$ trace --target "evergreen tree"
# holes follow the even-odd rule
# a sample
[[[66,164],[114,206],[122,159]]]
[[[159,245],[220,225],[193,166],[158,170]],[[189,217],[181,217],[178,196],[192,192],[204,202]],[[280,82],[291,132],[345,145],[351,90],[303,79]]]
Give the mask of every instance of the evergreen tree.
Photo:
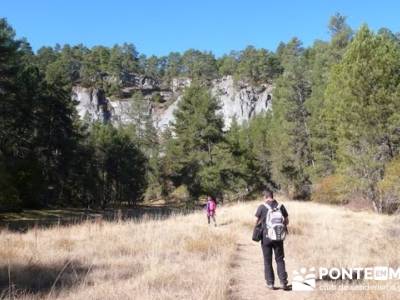
[[[252,190],[259,191],[267,187],[271,189],[276,188],[276,184],[273,182],[271,170],[272,170],[272,163],[271,150],[273,146],[271,133],[271,116],[270,112],[265,114],[262,114],[250,120],[249,125],[246,131],[246,143],[249,147],[246,153],[248,164],[248,168],[250,169],[251,173],[249,181],[252,185]]]
[[[270,82],[282,72],[281,66],[279,61],[276,56],[264,49],[257,50],[253,46],[249,46],[241,52],[238,64],[236,69],[235,76],[236,80],[243,80],[248,82],[254,85],[264,83]]]
[[[193,49],[189,49],[183,54],[182,59],[183,70],[184,74],[190,78],[204,82],[208,81],[212,79],[216,78],[218,73],[216,60],[214,56],[211,52],[203,52]]]
[[[233,75],[236,73],[237,67],[239,60],[239,56],[240,54],[234,51],[232,51],[229,55],[225,55],[218,59],[218,67],[220,76]]]
[[[96,153],[94,153],[98,180],[97,185],[99,200],[103,209],[110,204],[120,204],[126,201],[130,206],[141,200],[147,184],[146,172],[147,166],[147,159],[137,147],[132,139],[125,131],[116,129],[110,125],[95,124],[92,129],[90,136],[91,144]]]
[[[216,113],[220,107],[218,102],[205,87],[194,85],[186,89],[175,113],[175,121],[173,125],[174,136],[170,154],[175,162],[172,168],[172,172],[171,176],[177,185],[184,184],[188,187],[191,196],[196,197],[203,193],[217,192],[220,187],[220,174],[217,168],[217,146],[223,139],[223,121],[221,116]]]
[[[346,23],[346,18],[339,14],[337,14],[330,19],[329,26],[329,30],[331,34],[331,42],[316,41],[309,52],[308,59],[311,71],[310,76],[312,91],[310,96],[306,103],[307,108],[310,113],[309,117],[311,145],[315,162],[315,167],[312,171],[312,175],[316,179],[333,173],[335,169],[335,153],[334,138],[332,134],[332,128],[335,127],[335,123],[328,123],[323,121],[325,117],[323,116],[325,101],[325,92],[329,77],[330,70],[332,66],[340,62],[345,51],[352,38],[352,31]]]
[[[398,43],[386,35],[373,34],[365,24],[357,33],[354,39],[347,49],[341,62],[333,68],[326,92],[327,102],[324,115],[327,123],[335,121],[336,126],[333,133],[340,171],[351,176],[357,183],[359,188],[372,202],[377,200],[376,184],[382,178],[385,162],[389,161],[399,152],[399,103],[400,80],[397,75],[400,68],[400,49]]]
[[[160,196],[161,185],[160,174],[160,146],[158,133],[153,123],[153,119],[151,113],[151,109],[149,101],[145,99],[143,95],[139,92],[132,94],[131,100],[126,113],[128,114],[131,120],[130,124],[123,124],[124,129],[133,139],[141,150],[146,156],[148,160],[148,168],[146,172],[146,175],[149,186],[148,194],[155,197]]]
[[[168,84],[170,84],[172,79],[175,77],[179,77],[179,76],[183,75],[183,71],[182,58],[181,54],[178,52],[172,52],[167,56],[165,64],[164,78],[162,79]]]
[[[63,192],[66,179],[66,171],[71,160],[71,152],[73,148],[74,132],[73,122],[74,116],[74,109],[70,94],[65,91],[63,86],[47,83],[44,79],[43,75],[34,64],[34,60],[25,59],[30,56],[29,47],[24,41],[24,47],[20,48],[21,43],[15,40],[13,31],[3,19],[0,30],[2,58],[5,59],[0,68],[3,75],[0,89],[4,91],[0,121],[1,135],[1,152],[2,161],[5,165],[3,170],[9,170],[10,175],[5,177],[12,179],[12,184],[18,192],[17,197],[22,203],[26,207],[54,204],[58,203]]]
[[[271,146],[272,172],[274,180],[279,183],[282,189],[288,192],[295,198],[304,198],[309,196],[310,173],[309,169],[313,164],[313,159],[310,144],[310,134],[307,122],[309,114],[306,108],[305,103],[311,92],[311,88],[307,70],[308,68],[304,51],[299,40],[293,38],[282,50],[281,56],[285,70],[281,77],[277,79],[274,91],[274,103],[272,109],[271,132]]]
[[[10,207],[14,208],[19,206],[21,201],[16,183],[14,167],[17,163],[17,156],[22,151],[28,151],[28,143],[21,137],[24,130],[19,131],[17,120],[22,120],[23,105],[24,104],[19,102],[18,95],[18,86],[17,79],[20,68],[19,64],[20,54],[18,53],[20,42],[15,39],[15,31],[10,27],[5,19],[0,19],[0,114],[0,205],[3,209]]]

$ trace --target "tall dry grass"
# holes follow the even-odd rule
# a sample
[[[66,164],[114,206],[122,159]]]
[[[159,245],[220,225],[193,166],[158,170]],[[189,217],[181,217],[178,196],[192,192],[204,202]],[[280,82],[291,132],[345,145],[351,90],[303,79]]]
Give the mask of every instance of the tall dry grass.
[[[286,250],[288,254],[288,263],[290,271],[305,267],[336,267],[343,268],[386,266],[396,268],[400,267],[400,229],[399,218],[395,216],[379,215],[372,212],[356,212],[340,207],[312,203],[296,202],[288,202],[287,206],[291,214],[291,229],[293,233],[286,242]],[[339,285],[385,285],[393,291],[387,289],[380,291],[375,290],[359,291],[334,291],[330,292],[322,291],[314,292],[305,299],[327,299],[331,300],[348,299],[361,299],[365,300],[380,299],[400,299],[400,287],[399,280],[386,281],[382,282],[375,281],[344,282],[340,281],[319,281],[316,286]]]
[[[234,237],[230,228],[223,226],[215,228],[207,226],[205,217],[201,212],[185,216],[177,215],[165,220],[144,219],[138,222],[131,221],[110,223],[106,222],[88,223],[65,227],[56,227],[49,229],[35,229],[23,234],[2,231],[0,235],[0,277],[0,282],[3,292],[2,297],[19,296],[24,298],[43,297],[66,299],[178,299],[223,299],[229,277],[227,272],[229,261],[234,249]]]
[[[34,229],[25,234],[2,231],[0,235],[0,273],[1,297],[64,299],[224,299],[229,298],[228,290],[232,277],[230,270],[235,258],[236,245],[239,241],[250,240],[257,201],[224,207],[218,210],[218,227],[208,226],[203,211],[187,215],[175,215],[165,220],[145,218],[140,221],[99,222],[46,229]],[[304,266],[341,266],[345,267],[385,265],[398,267],[400,263],[398,219],[366,212],[356,213],[342,208],[306,202],[285,201],[290,217],[290,234],[286,242],[287,267],[290,276],[292,271]],[[312,297],[316,299],[376,299],[386,295],[386,291],[380,292],[371,291],[358,293],[320,292],[295,297],[305,299]],[[249,280],[256,276],[261,278],[264,274],[249,274]],[[246,268],[246,262],[240,262],[239,267]],[[261,262],[261,251],[257,252]]]

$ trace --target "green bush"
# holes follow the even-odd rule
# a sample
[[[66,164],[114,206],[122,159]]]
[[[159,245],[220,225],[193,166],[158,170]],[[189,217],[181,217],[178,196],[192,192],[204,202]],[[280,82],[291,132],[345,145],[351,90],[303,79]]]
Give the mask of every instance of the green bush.
[[[180,202],[180,201],[184,201],[188,200],[189,196],[189,194],[187,186],[183,185],[181,185],[175,189],[171,194],[170,196],[174,199]]]

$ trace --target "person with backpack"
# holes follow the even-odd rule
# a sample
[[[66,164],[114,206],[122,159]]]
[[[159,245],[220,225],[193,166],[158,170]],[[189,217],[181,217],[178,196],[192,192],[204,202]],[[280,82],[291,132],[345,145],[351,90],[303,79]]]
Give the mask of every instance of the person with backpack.
[[[214,221],[214,226],[218,226],[217,225],[215,217],[216,208],[217,206],[216,201],[213,197],[209,196],[207,198],[206,210],[208,223],[209,225],[212,217],[213,223]]]
[[[263,191],[264,203],[259,206],[255,215],[257,219],[256,223],[256,227],[261,226],[262,230],[261,245],[264,261],[264,274],[268,289],[274,290],[275,277],[272,262],[272,257],[274,252],[278,276],[283,290],[288,290],[288,277],[285,266],[284,242],[287,232],[287,225],[289,224],[288,213],[285,207],[277,202],[273,197],[273,192],[268,190]]]

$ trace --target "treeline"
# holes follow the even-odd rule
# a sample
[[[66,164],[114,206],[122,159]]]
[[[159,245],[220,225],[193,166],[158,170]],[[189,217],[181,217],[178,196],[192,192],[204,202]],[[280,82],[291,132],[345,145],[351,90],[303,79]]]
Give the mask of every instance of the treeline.
[[[178,52],[172,52],[166,56],[158,57],[153,55],[148,57],[138,52],[133,44],[116,45],[112,47],[96,46],[89,48],[81,44],[74,46],[67,45],[51,47],[41,47],[34,56],[26,42],[25,50],[30,53],[35,64],[44,75],[47,82],[62,82],[66,85],[79,84],[85,86],[103,88],[108,95],[118,95],[125,83],[129,83],[132,74],[137,74],[147,76],[157,81],[162,86],[168,86],[173,78],[186,77],[199,81],[204,82],[226,75],[232,75],[236,78],[255,84],[271,81],[283,71],[279,60],[275,54],[264,49],[256,49],[252,45],[241,51],[234,51],[217,59],[211,52],[204,52],[192,49],[186,51],[182,54]]]
[[[4,19],[0,19],[0,209],[10,209],[73,205],[106,207],[107,205],[132,204],[141,199],[147,184],[146,171],[148,163],[146,157],[138,147],[129,131],[122,128],[117,129],[108,124],[84,124],[77,116],[75,104],[71,99],[71,91],[60,76],[49,80],[37,61],[39,57],[33,54],[27,41],[15,39],[15,33]]]
[[[182,54],[172,53],[166,57],[147,57],[138,54],[132,44],[110,47],[59,46],[42,48],[33,54],[27,41],[16,39],[13,30],[3,18],[0,23],[0,201],[3,207],[42,207],[52,205],[106,206],[111,205],[131,205],[145,198],[180,198],[190,204],[203,195],[212,194],[226,200],[248,196],[266,187],[287,192],[293,198],[343,204],[356,197],[370,201],[379,212],[393,213],[399,208],[400,184],[399,134],[400,130],[399,106],[400,102],[400,37],[385,28],[373,33],[365,24],[356,33],[347,25],[344,17],[338,14],[329,21],[330,41],[315,41],[311,47],[304,47],[296,37],[286,43],[281,43],[275,52],[250,47],[215,59],[212,53],[189,50]],[[92,124],[78,119],[71,97],[71,87],[76,84],[102,88],[110,94],[117,93],[128,74],[145,74],[167,85],[175,77],[189,77],[196,80],[186,89],[175,113],[175,121],[165,132],[157,133],[142,94],[136,93],[132,96],[130,112],[132,121],[130,125]],[[209,81],[223,75],[231,75],[252,85],[269,82],[274,84],[272,110],[243,124],[233,121],[229,130],[225,131],[219,103],[209,90]]]
[[[105,207],[111,205],[131,205],[145,198],[178,196],[180,190],[190,190],[189,194],[183,193],[190,204],[198,195],[206,193],[222,193],[230,189],[225,180],[213,182],[214,178],[210,177],[206,188],[204,179],[199,183],[196,175],[185,177],[191,170],[183,163],[170,165],[167,158],[174,159],[168,151],[174,147],[172,135],[168,130],[160,137],[157,133],[142,95],[136,92],[132,97],[129,112],[132,121],[130,125],[122,124],[117,125],[96,123],[92,124],[78,118],[75,104],[71,99],[71,90],[74,85],[98,88],[110,95],[117,95],[134,74],[148,76],[164,85],[169,85],[173,77],[189,77],[199,85],[200,93],[208,95],[207,87],[211,80],[224,75],[230,75],[253,84],[271,81],[283,72],[279,60],[273,52],[252,47],[217,58],[212,53],[191,49],[183,53],[174,52],[165,57],[147,56],[138,53],[133,44],[116,45],[112,47],[97,46],[90,48],[83,45],[43,47],[34,53],[26,39],[16,39],[14,30],[5,19],[0,19],[0,92],[1,100],[0,123],[0,209],[36,208],[54,206],[70,206]],[[211,158],[212,143],[223,143],[227,147],[222,120],[219,116],[216,137],[196,147],[201,153],[193,153],[199,166],[203,164],[205,144]],[[201,171],[203,175],[218,177],[222,169],[214,170],[210,167],[210,172]],[[204,120],[195,129],[203,131]],[[212,114],[216,113],[217,104],[212,109]],[[187,181],[191,178],[195,180],[193,185]],[[230,173],[231,181],[236,173]]]
[[[375,33],[364,24],[355,34],[346,23],[344,16],[336,15],[330,20],[329,27],[331,38],[330,42],[316,41],[310,48],[304,48],[296,38],[278,48],[277,54],[285,71],[275,82],[273,105],[272,111],[259,120],[253,120],[247,128],[242,129],[242,135],[248,135],[254,130],[251,126],[265,126],[266,147],[270,152],[263,158],[269,161],[273,181],[294,198],[307,199],[332,203],[344,204],[355,198],[360,198],[370,201],[378,212],[392,213],[398,210],[400,202],[399,183],[399,145],[400,121],[399,117],[400,101],[400,37],[384,28]],[[253,124],[260,121],[260,125]]]
[[[221,120],[217,113],[218,102],[206,91],[198,87],[192,87],[186,91],[175,115],[176,120],[171,129],[173,133],[168,140],[163,161],[165,177],[172,181],[174,187],[182,185],[188,188],[189,195],[196,196],[206,193],[250,193],[266,186],[284,191],[296,199],[307,199],[344,205],[353,199],[363,199],[379,212],[394,213],[400,208],[400,156],[400,37],[384,28],[375,33],[364,24],[356,33],[346,24],[346,18],[338,14],[329,21],[330,41],[316,41],[311,47],[305,48],[297,38],[279,45],[275,55],[284,71],[274,81],[273,101],[272,110],[251,120],[240,127],[235,121],[228,132],[222,132]]]

